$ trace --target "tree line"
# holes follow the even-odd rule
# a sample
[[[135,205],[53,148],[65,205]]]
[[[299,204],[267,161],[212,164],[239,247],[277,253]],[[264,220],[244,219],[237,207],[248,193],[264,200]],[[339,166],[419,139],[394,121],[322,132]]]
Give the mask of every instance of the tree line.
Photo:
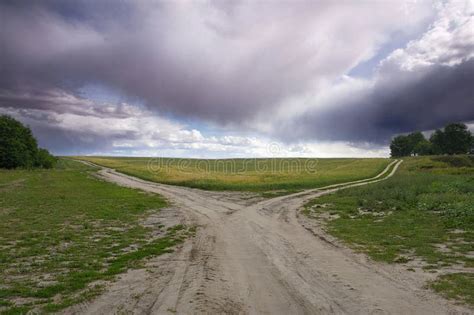
[[[417,155],[441,155],[446,154],[450,155],[457,154],[463,154],[472,153],[474,150],[474,137],[468,129],[466,125],[462,123],[452,123],[447,125],[442,129],[437,129],[430,137],[428,141],[421,132],[414,132],[407,135],[400,135],[396,137],[391,141],[390,148],[392,157],[397,157]]]
[[[8,115],[0,115],[0,168],[5,168],[9,169],[18,168],[52,168],[56,162],[56,158],[49,153],[46,149],[39,148],[35,139],[30,129]]]

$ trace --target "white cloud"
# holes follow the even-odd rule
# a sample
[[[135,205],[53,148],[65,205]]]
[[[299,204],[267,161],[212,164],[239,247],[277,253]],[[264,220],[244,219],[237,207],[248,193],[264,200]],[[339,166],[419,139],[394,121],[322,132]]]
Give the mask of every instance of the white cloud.
[[[355,147],[349,143],[316,143],[286,144],[261,136],[230,135],[208,136],[202,134],[199,130],[190,128],[183,124],[160,116],[145,109],[141,109],[129,104],[98,104],[88,100],[79,102],[84,107],[74,113],[40,108],[19,109],[11,108],[0,108],[0,113],[8,114],[13,116],[30,126],[39,138],[40,144],[49,144],[58,140],[54,137],[65,135],[67,139],[81,154],[116,155],[201,157],[205,158],[232,157],[334,157],[357,156],[387,156],[387,149],[379,148],[371,149]],[[100,107],[105,107],[107,112],[117,113],[129,109],[134,115],[118,115],[114,117],[107,115],[96,115],[105,111]],[[75,96],[62,94],[59,100],[70,99],[74,100],[74,106],[78,106]]]
[[[409,42],[406,48],[396,50],[385,60],[381,63],[381,68],[398,68],[403,71],[412,71],[416,69],[437,65],[454,66],[466,61],[474,57],[474,1],[450,1],[444,4],[440,4],[438,8],[438,17],[428,31],[419,39]]]

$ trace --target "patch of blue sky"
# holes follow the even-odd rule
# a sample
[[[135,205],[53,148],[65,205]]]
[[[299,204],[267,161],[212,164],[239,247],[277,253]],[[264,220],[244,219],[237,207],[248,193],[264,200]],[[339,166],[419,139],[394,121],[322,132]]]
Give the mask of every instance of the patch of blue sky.
[[[410,41],[419,39],[426,31],[431,23],[435,20],[435,15],[428,18],[415,29],[408,33],[401,31],[393,32],[388,39],[382,44],[371,58],[360,63],[351,69],[347,74],[349,76],[367,79],[372,77],[381,61],[388,57],[395,49],[405,48]]]

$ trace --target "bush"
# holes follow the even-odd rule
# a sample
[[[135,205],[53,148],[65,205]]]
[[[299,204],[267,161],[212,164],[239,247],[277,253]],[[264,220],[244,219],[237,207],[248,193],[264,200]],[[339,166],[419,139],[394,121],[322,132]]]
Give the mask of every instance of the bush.
[[[0,168],[5,168],[9,169],[16,168],[28,168],[37,167],[50,168],[54,166],[55,158],[49,154],[47,150],[38,148],[36,139],[34,138],[30,129],[11,117],[3,114],[0,118]]]
[[[39,148],[41,149],[38,150],[37,157],[35,163],[35,167],[47,168],[47,169],[51,168],[55,165],[56,161],[56,158],[50,154],[47,150]]]
[[[434,161],[438,161],[446,163],[454,167],[474,167],[474,157],[465,155],[463,156],[441,156],[430,158]]]

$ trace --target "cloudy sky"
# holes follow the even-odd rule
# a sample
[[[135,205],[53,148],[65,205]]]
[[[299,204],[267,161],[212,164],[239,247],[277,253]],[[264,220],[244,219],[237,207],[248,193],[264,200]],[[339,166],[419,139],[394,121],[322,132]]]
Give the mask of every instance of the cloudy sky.
[[[0,3],[0,112],[14,116],[31,127],[40,144],[56,154],[86,154],[199,157],[310,156],[388,156],[388,144],[393,135],[418,130],[432,130],[452,121],[474,122],[474,1],[298,1],[281,0],[233,1],[11,1],[5,0]]]

